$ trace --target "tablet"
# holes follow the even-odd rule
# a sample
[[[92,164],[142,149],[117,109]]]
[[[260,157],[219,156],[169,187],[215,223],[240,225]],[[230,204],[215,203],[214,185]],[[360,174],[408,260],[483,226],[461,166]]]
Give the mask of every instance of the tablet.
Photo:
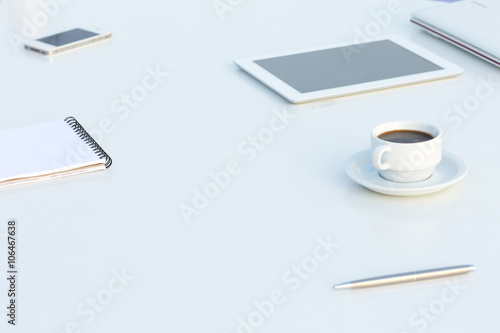
[[[455,76],[463,72],[463,69],[436,55],[420,47],[398,37],[391,37],[365,43],[346,45],[336,45],[239,59],[234,61],[238,66],[292,103],[299,103],[352,94]]]

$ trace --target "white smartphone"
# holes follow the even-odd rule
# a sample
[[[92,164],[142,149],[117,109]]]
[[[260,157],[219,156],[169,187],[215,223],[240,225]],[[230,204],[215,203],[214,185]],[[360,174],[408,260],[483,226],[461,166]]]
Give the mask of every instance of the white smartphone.
[[[66,31],[27,42],[25,44],[26,49],[40,53],[44,55],[53,55],[59,53],[82,46],[108,39],[112,36],[110,32],[103,33],[93,30],[77,28],[70,30]]]

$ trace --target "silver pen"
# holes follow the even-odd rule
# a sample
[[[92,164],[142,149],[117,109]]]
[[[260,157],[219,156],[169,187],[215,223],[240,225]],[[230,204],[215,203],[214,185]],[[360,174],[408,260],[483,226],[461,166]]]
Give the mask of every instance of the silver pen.
[[[365,288],[405,283],[452,276],[456,275],[465,274],[475,270],[475,265],[463,265],[461,266],[455,266],[419,271],[382,276],[339,284],[333,286],[334,289],[344,289]]]

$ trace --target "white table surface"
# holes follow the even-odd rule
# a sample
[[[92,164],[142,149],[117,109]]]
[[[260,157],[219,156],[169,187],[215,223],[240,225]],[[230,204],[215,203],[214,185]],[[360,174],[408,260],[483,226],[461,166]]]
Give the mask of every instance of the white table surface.
[[[401,11],[382,27],[372,15],[395,4],[387,1],[276,0],[272,1],[220,0],[230,9],[218,15],[213,1],[68,1],[52,2],[51,17],[44,23],[38,1],[0,0],[1,96],[0,129],[5,129],[74,116],[92,133],[114,160],[112,167],[105,171],[0,190],[0,267],[6,276],[6,223],[13,218],[18,221],[19,258],[17,326],[7,325],[7,281],[0,283],[1,332],[236,332],[240,333],[293,332],[493,332],[499,330],[500,269],[498,263],[500,225],[498,213],[500,118],[500,70],[423,32],[409,21],[411,11],[436,5],[434,1],[401,1]],[[466,70],[461,77],[294,106],[237,68],[232,61],[239,57],[354,40],[359,32],[369,29],[375,38],[395,33],[452,61]],[[368,147],[370,129],[379,123],[399,119],[426,121],[442,127],[446,134],[444,148],[464,158],[470,173],[459,183],[439,193],[417,197],[396,197],[373,193],[350,180],[342,169],[348,157]],[[49,58],[26,51],[15,42],[32,16],[39,18],[36,38],[76,26],[100,26],[113,32],[112,40]],[[462,264],[476,264],[477,271],[467,276],[422,283],[354,291],[333,291],[332,284],[379,275]],[[210,175],[230,167],[233,172],[227,184],[204,203],[195,194],[213,182]],[[277,112],[289,118],[254,155],[244,149],[275,120]],[[157,84],[142,100],[125,107],[123,95],[138,94],[149,71],[161,71]],[[489,96],[460,116],[453,106],[472,102],[484,79],[497,82]],[[184,219],[180,209],[199,199],[196,214]]]

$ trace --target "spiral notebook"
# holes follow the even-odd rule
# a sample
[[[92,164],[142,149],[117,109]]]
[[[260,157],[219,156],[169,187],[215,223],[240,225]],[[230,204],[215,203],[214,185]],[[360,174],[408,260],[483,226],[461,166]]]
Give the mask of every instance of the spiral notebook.
[[[75,118],[69,116],[63,120],[51,121],[19,128],[4,130],[0,131],[0,187],[4,187],[14,185],[85,173],[100,170],[104,170],[110,166],[112,162],[111,158],[85,130]]]

